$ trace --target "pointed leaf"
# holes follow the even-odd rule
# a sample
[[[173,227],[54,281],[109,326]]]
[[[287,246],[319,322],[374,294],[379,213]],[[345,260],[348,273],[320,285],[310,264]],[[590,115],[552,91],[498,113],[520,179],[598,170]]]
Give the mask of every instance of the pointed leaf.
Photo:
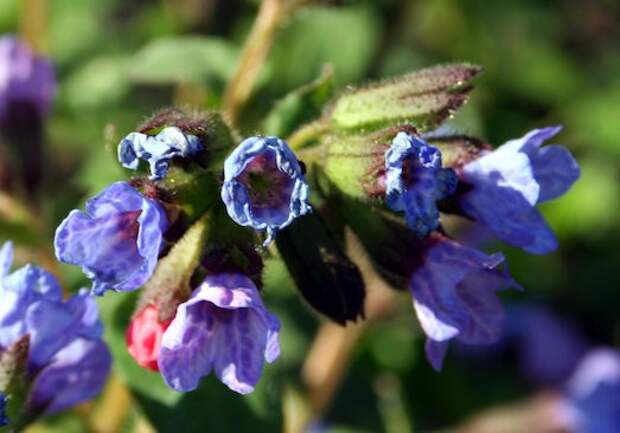
[[[359,270],[345,254],[317,212],[298,219],[295,223],[278,233],[276,240],[277,246],[291,274],[303,296],[316,310],[343,325],[348,321],[356,321],[358,317],[363,317],[364,313],[365,286]]]

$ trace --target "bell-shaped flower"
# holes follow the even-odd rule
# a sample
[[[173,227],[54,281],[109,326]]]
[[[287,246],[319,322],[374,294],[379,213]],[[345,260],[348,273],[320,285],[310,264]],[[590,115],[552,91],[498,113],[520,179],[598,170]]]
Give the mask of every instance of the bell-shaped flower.
[[[62,262],[81,266],[85,274],[93,280],[92,292],[99,296],[109,289],[117,291],[131,291],[143,285],[151,276],[155,268],[162,245],[163,233],[167,228],[168,220],[162,207],[156,200],[146,197],[125,182],[116,182],[86,203],[86,211],[73,210],[57,228],[54,243],[57,258]]]
[[[5,36],[0,39],[0,124],[4,123],[8,111],[17,105],[26,104],[31,105],[41,117],[50,111],[55,91],[56,85],[54,69],[50,61],[34,53],[29,46],[12,36]]]
[[[287,143],[276,137],[251,137],[244,140],[225,161],[224,172],[224,182],[221,192],[222,199],[231,218],[240,225],[253,227],[258,230],[266,230],[268,235],[267,243],[272,239],[276,232],[292,223],[294,219],[312,211],[308,199],[309,187],[305,179],[301,165]]]
[[[576,161],[567,149],[558,145],[542,146],[543,142],[554,136],[560,131],[562,127],[550,127],[531,131],[522,138],[509,141],[495,150],[483,152],[481,156],[463,166],[458,172],[460,179],[465,185],[464,192],[457,197],[462,211],[472,219],[487,226],[497,237],[510,244],[535,254],[545,254],[557,248],[557,241],[554,234],[535,205],[558,197],[564,194],[580,176],[580,170]]]
[[[204,146],[198,137],[190,134],[185,134],[178,127],[166,127],[160,131],[157,135],[153,136],[137,132],[130,133],[118,144],[118,161],[125,167],[134,170],[138,168],[141,159],[149,162],[150,172],[150,178],[153,180],[164,178],[167,174],[170,162],[173,158],[180,157],[187,157],[195,154],[203,150]]]
[[[55,413],[92,398],[100,392],[107,378],[111,364],[111,358],[106,345],[102,340],[103,328],[98,316],[97,306],[93,298],[84,293],[74,296],[66,301],[62,300],[62,292],[55,278],[45,270],[28,265],[9,275],[9,271],[12,261],[12,245],[6,242],[0,251],[0,345],[0,354],[25,337],[29,338],[26,372],[28,381],[31,385],[27,400],[28,410],[36,414],[48,414]]]
[[[203,283],[195,290],[191,298],[179,306],[175,317],[163,336],[159,360],[159,369],[166,383],[173,389],[183,392],[190,391],[196,388],[201,378],[213,372],[226,385],[232,390],[242,394],[251,392],[259,380],[263,369],[264,361],[271,363],[281,354],[278,339],[280,324],[276,317],[267,310],[254,283],[244,275],[236,273],[222,273],[207,276]]]
[[[413,229],[419,237],[424,237],[439,226],[439,213],[436,202],[455,192],[458,178],[452,169],[442,167],[441,152],[435,147],[428,144],[420,137],[400,131],[393,140],[391,146],[385,155],[386,181],[386,194],[387,204],[392,210],[405,212],[405,218],[409,227]]]
[[[497,268],[505,260],[501,254],[488,255],[474,249],[463,246],[442,236],[434,235],[427,239],[424,251],[410,278],[409,288],[418,319],[427,337],[426,351],[427,357],[436,370],[440,370],[450,339],[456,339],[465,344],[478,345],[490,344],[498,340],[501,336],[504,324],[504,314],[501,303],[495,292],[511,286],[518,287],[506,270]]]

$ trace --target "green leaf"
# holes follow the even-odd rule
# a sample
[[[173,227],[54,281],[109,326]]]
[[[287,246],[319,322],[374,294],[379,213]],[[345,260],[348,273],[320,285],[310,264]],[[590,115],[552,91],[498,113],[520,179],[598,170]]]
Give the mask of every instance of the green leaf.
[[[127,56],[101,56],[93,59],[83,65],[65,81],[62,89],[64,98],[71,109],[77,112],[84,109],[95,109],[116,104],[127,94],[130,88],[130,83],[127,77],[126,69],[128,60]]]
[[[333,68],[329,67],[325,67],[320,76],[313,81],[290,93],[278,102],[266,118],[264,122],[263,129],[266,134],[284,137],[291,133],[303,123],[308,122],[320,116],[322,112],[323,107],[332,96],[334,87],[334,77]]]
[[[234,70],[238,51],[237,47],[226,41],[215,38],[196,36],[177,36],[173,37],[164,37],[151,41],[134,56],[129,67],[129,76],[134,82],[150,84],[173,84],[184,82],[202,83],[210,79],[214,79],[220,82],[225,82],[230,76]]]
[[[480,67],[468,64],[454,64],[428,68],[396,78],[376,83],[366,87],[350,91],[339,97],[333,105],[330,117],[335,128],[346,131],[365,130],[373,130],[405,123],[409,123],[420,130],[428,130],[436,127],[467,101],[467,96],[471,88],[468,82],[481,71]]]
[[[364,315],[365,286],[358,268],[346,255],[337,241],[318,213],[316,212],[297,219],[293,224],[279,232],[276,238],[276,244],[286,264],[302,295],[313,308],[338,323],[343,325],[348,321],[355,321]]]
[[[304,10],[294,16],[289,24],[277,37],[267,67],[273,73],[268,82],[279,91],[286,91],[308,82],[318,75],[324,64],[329,63],[333,66],[337,83],[344,83],[360,80],[370,65],[379,45],[381,28],[379,18],[368,7],[349,7],[345,8],[313,7]]]

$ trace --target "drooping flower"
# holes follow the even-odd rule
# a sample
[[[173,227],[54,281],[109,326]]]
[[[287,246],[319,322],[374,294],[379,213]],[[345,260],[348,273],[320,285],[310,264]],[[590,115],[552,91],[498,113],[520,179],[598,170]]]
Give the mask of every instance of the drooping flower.
[[[463,212],[474,220],[487,226],[497,237],[510,244],[535,254],[545,254],[557,248],[557,240],[535,205],[558,197],[564,194],[580,176],[580,170],[576,161],[567,149],[558,145],[549,145],[542,147],[543,142],[554,136],[560,131],[562,127],[550,127],[531,131],[522,138],[509,141],[492,152],[483,152],[482,156],[466,164],[458,171],[461,181],[466,185],[465,192],[459,196],[458,200]]]
[[[158,361],[163,334],[170,324],[171,320],[163,322],[159,320],[159,311],[155,304],[149,304],[133,318],[129,326],[126,339],[129,353],[140,366],[155,371],[159,371]]]
[[[29,104],[33,106],[40,116],[47,114],[51,108],[56,86],[54,69],[51,63],[45,58],[35,55],[27,45],[12,36],[5,36],[0,39],[0,124],[3,123],[8,111],[16,104]]]
[[[479,345],[490,344],[498,340],[501,335],[504,323],[504,313],[496,292],[507,287],[518,287],[506,270],[497,268],[505,260],[501,254],[487,255],[474,249],[466,247],[439,235],[433,235],[427,239],[424,252],[411,276],[409,286],[417,316],[427,337],[426,352],[428,360],[437,371],[441,369],[449,340],[456,339],[466,344]]]
[[[451,168],[442,168],[441,152],[435,147],[428,144],[418,136],[400,132],[394,139],[391,146],[385,155],[386,181],[386,195],[388,207],[396,211],[404,211],[407,224],[421,237],[425,236],[439,226],[439,213],[436,202],[455,192],[457,181],[456,175]]]
[[[566,430],[572,433],[616,433],[620,427],[620,352],[612,349],[597,349],[592,351],[583,359],[565,388],[565,399],[560,407],[561,411],[560,417],[564,420]]]
[[[5,395],[1,392],[0,393],[0,427],[3,427],[9,424],[9,420],[6,414],[6,409],[7,399]]]
[[[201,378],[214,371],[217,377],[232,390],[242,394],[251,393],[260,378],[265,360],[270,363],[279,357],[280,350],[278,339],[280,323],[265,307],[253,282],[244,275],[236,273],[223,273],[208,276],[196,290],[188,301],[179,305],[176,316],[164,334],[159,359],[159,368],[164,379],[171,388],[181,392],[190,391],[196,388]]]
[[[162,130],[156,136],[152,136],[137,132],[130,133],[118,144],[118,160],[125,167],[134,170],[138,168],[140,159],[148,161],[150,169],[150,178],[154,180],[164,178],[167,174],[170,162],[174,157],[187,157],[195,154],[199,152],[204,148],[202,143],[198,137],[190,134],[184,134],[178,127],[167,127]]]
[[[308,199],[309,188],[300,165],[295,155],[284,141],[276,137],[251,137],[244,140],[225,161],[224,172],[224,183],[220,193],[231,218],[240,225],[253,227],[258,230],[266,230],[268,235],[267,243],[272,239],[276,232],[292,223],[294,219],[312,211]]]
[[[62,292],[55,278],[43,269],[28,265],[10,274],[9,270],[12,262],[12,245],[6,242],[0,251],[0,341],[0,353],[7,350],[25,336],[29,336],[29,349],[27,359],[28,381],[31,385],[27,401],[28,409],[37,414],[52,414],[92,398],[100,392],[106,380],[111,364],[111,358],[106,345],[102,340],[103,328],[98,316],[97,306],[93,298],[82,292],[66,301],[62,300]]]
[[[168,221],[162,206],[155,200],[144,196],[125,182],[116,182],[86,203],[86,211],[73,210],[57,228],[54,243],[57,258],[62,262],[81,266],[85,274],[93,280],[92,292],[99,296],[109,289],[117,291],[131,291],[143,285],[150,277],[154,271],[162,244],[163,232],[167,229]]]

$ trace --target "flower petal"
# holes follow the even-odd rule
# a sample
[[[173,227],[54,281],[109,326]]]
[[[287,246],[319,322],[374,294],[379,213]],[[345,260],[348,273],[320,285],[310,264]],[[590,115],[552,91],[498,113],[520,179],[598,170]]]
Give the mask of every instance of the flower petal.
[[[500,239],[514,246],[520,247],[533,254],[546,254],[556,249],[558,245],[555,236],[538,210],[529,202],[525,199],[521,193],[508,187],[489,185],[480,185],[462,195],[460,199],[461,206],[466,215],[485,225]]]
[[[36,411],[43,411],[45,415],[53,414],[93,398],[100,393],[106,381],[111,365],[111,356],[105,344],[99,340],[90,340],[78,338],[59,351],[35,378],[31,391],[29,401],[29,406]]]

